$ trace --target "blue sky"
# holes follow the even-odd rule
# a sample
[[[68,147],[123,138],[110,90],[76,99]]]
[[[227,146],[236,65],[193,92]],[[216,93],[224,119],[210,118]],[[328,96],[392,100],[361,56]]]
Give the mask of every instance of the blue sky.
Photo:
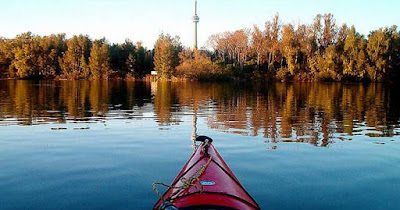
[[[191,46],[193,42],[193,27],[192,20],[194,0],[0,0],[0,36],[7,37],[13,37],[17,34],[28,31],[41,35],[64,32],[69,36],[76,34],[87,34],[94,38],[106,37],[110,42],[123,42],[126,37],[134,41],[142,40],[146,46],[152,47],[158,35],[162,32],[179,35],[184,45]],[[200,21],[199,26],[199,45],[204,46],[210,34],[226,31],[252,27],[254,23],[262,27],[265,21],[269,19],[278,12],[285,23],[311,23],[316,14],[333,13],[339,24],[346,23],[350,25],[355,25],[359,32],[367,35],[369,31],[385,26],[400,25],[400,0],[283,0],[198,0]]]

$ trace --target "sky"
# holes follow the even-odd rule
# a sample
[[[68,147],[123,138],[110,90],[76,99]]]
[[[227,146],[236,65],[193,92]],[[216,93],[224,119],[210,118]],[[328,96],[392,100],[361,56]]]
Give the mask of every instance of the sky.
[[[39,35],[48,35],[54,33],[66,33],[68,37],[77,34],[87,34],[94,39],[105,37],[112,43],[122,43],[127,37],[135,42],[142,41],[146,47],[152,48],[157,38],[160,33],[168,33],[172,35],[179,35],[183,44],[187,46],[193,46],[193,27],[192,18],[194,11],[194,0],[0,0],[0,37],[11,38],[18,34],[29,31]],[[263,27],[265,22],[278,12],[284,23],[311,23],[317,14],[333,13],[338,24],[345,23],[349,25],[355,25],[357,30],[362,34],[366,34],[381,27],[396,25],[400,25],[400,0],[253,0],[198,0],[199,8],[198,14],[200,18],[199,29],[199,47],[206,46],[208,37],[213,34],[226,31],[231,31],[243,28],[251,28],[255,24]]]

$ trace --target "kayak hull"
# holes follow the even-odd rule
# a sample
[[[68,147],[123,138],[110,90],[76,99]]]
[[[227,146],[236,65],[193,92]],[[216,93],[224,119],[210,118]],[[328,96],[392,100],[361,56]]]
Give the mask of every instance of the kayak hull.
[[[153,209],[159,209],[163,202],[168,200],[178,208],[183,209],[260,209],[258,205],[254,200],[247,192],[211,143],[202,143],[187,162],[173,182],[170,188],[165,193],[162,198],[156,204]],[[196,176],[196,174],[199,175],[189,186],[187,181]],[[201,175],[198,171],[202,171]]]

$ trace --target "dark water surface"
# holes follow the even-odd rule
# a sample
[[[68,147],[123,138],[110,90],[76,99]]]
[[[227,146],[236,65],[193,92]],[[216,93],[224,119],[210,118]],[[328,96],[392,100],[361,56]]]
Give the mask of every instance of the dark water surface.
[[[302,84],[275,84],[265,85],[176,83],[106,82],[61,82],[0,81],[0,209],[150,209],[158,198],[150,186],[154,181],[171,182],[191,154],[191,137],[194,131],[214,138],[217,149],[242,183],[263,209],[400,209],[400,90],[388,88],[382,85]]]

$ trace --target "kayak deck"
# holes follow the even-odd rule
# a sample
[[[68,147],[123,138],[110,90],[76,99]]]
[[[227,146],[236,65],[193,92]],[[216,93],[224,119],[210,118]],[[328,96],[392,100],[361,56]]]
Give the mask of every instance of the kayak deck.
[[[258,205],[254,200],[247,192],[222,158],[212,144],[208,142],[203,142],[197,149],[182,169],[171,185],[171,186],[153,208],[158,210],[161,205],[166,201],[168,201],[175,205],[178,209],[260,209]]]

